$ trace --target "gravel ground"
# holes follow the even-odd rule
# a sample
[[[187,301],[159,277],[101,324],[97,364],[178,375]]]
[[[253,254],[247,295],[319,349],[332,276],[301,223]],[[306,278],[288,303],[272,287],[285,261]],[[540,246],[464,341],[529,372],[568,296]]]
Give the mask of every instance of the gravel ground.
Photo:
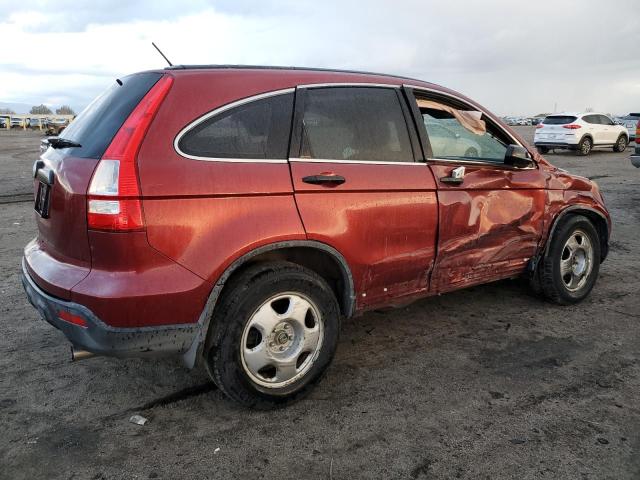
[[[276,412],[248,412],[226,400],[201,369],[189,371],[176,360],[121,360],[97,358],[71,364],[68,345],[61,334],[41,320],[26,300],[19,279],[21,249],[36,233],[29,199],[31,166],[37,154],[40,135],[33,133],[1,133],[0,138],[0,317],[3,333],[0,338],[0,479],[258,478],[488,478],[636,479],[640,477],[640,364],[640,302],[637,294],[640,283],[640,170],[631,167],[627,153],[597,152],[584,159],[567,152],[548,156],[555,165],[598,180],[615,223],[610,256],[602,266],[600,279],[589,298],[577,306],[557,307],[532,296],[520,281],[506,281],[419,301],[406,308],[368,315],[344,322],[338,353],[327,377],[305,401]],[[142,427],[128,422],[134,412],[151,419]],[[530,138],[532,127],[519,129]]]

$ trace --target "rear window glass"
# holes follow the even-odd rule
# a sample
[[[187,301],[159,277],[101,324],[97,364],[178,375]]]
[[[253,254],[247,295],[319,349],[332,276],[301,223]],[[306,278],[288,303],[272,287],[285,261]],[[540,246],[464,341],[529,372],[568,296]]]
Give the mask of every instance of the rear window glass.
[[[293,107],[293,93],[286,93],[272,96],[237,106],[205,120],[186,133],[179,141],[179,148],[183,153],[194,156],[212,158],[265,159],[286,159],[288,155],[288,147]]]
[[[302,158],[365,161],[410,162],[414,160],[406,122],[398,97],[395,90],[383,88],[336,87],[332,88],[309,89],[306,94],[303,123]]]
[[[542,123],[546,125],[562,125],[569,124],[575,121],[578,118],[574,116],[563,116],[557,115],[559,116],[550,116],[546,117]]]
[[[116,82],[81,112],[59,136],[78,143],[82,146],[68,149],[71,155],[83,158],[101,158],[104,152],[117,132],[134,108],[162,75],[158,73],[148,72],[127,76]]]

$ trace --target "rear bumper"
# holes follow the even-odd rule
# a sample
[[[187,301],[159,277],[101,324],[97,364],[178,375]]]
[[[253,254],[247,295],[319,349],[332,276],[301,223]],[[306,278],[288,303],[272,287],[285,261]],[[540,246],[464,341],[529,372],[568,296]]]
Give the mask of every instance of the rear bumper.
[[[636,148],[636,154],[632,155],[631,156],[631,161],[632,165],[636,167],[636,168],[640,168],[640,149]]]
[[[543,147],[550,148],[563,149],[576,150],[578,145],[577,144],[573,144],[561,142],[556,143],[554,142],[550,142],[543,141],[539,142],[534,142],[535,147]]]
[[[45,292],[33,281],[26,268],[25,259],[22,263],[22,282],[29,301],[46,321],[61,331],[74,346],[98,354],[119,357],[137,356],[150,354],[167,355],[184,353],[191,347],[201,327],[198,323],[129,328],[118,328],[107,325],[85,306],[69,301],[61,300]],[[71,320],[64,320],[61,316]]]

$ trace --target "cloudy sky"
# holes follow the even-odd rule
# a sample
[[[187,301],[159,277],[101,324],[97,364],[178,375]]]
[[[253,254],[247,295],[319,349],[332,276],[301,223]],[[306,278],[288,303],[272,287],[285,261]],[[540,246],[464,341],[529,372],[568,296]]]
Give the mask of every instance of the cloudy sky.
[[[0,101],[31,104],[70,104],[79,110],[119,76],[136,71],[164,66],[162,59],[149,44],[155,40],[173,63],[226,63],[313,66],[376,71],[415,77],[448,86],[468,95],[499,114],[532,114],[553,111],[581,110],[587,107],[616,114],[640,110],[640,0],[485,0],[481,1],[445,0],[368,0],[362,1],[338,0],[311,1],[297,0],[150,0],[146,1],[124,0],[1,0],[0,5],[0,30],[3,43],[0,52]]]

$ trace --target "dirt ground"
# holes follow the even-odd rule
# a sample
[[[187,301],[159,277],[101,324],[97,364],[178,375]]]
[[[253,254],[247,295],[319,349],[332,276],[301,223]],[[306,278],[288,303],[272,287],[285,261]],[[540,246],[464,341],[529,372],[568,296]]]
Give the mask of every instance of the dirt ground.
[[[372,313],[344,323],[337,356],[324,382],[303,402],[277,412],[253,412],[237,407],[212,386],[203,369],[187,370],[176,360],[121,360],[97,358],[71,364],[68,344],[60,333],[39,318],[27,301],[19,280],[22,248],[35,234],[29,178],[41,137],[35,133],[0,133],[0,479],[263,478],[313,478],[618,479],[640,479],[640,299],[640,170],[630,166],[629,153],[595,152],[585,159],[568,152],[547,156],[555,165],[598,180],[615,222],[610,255],[602,266],[600,278],[590,297],[578,306],[557,307],[535,297],[519,281],[506,281],[420,301],[408,307],[384,313]],[[151,419],[144,427],[128,422],[133,412]],[[523,126],[520,130],[530,138],[534,130]]]

